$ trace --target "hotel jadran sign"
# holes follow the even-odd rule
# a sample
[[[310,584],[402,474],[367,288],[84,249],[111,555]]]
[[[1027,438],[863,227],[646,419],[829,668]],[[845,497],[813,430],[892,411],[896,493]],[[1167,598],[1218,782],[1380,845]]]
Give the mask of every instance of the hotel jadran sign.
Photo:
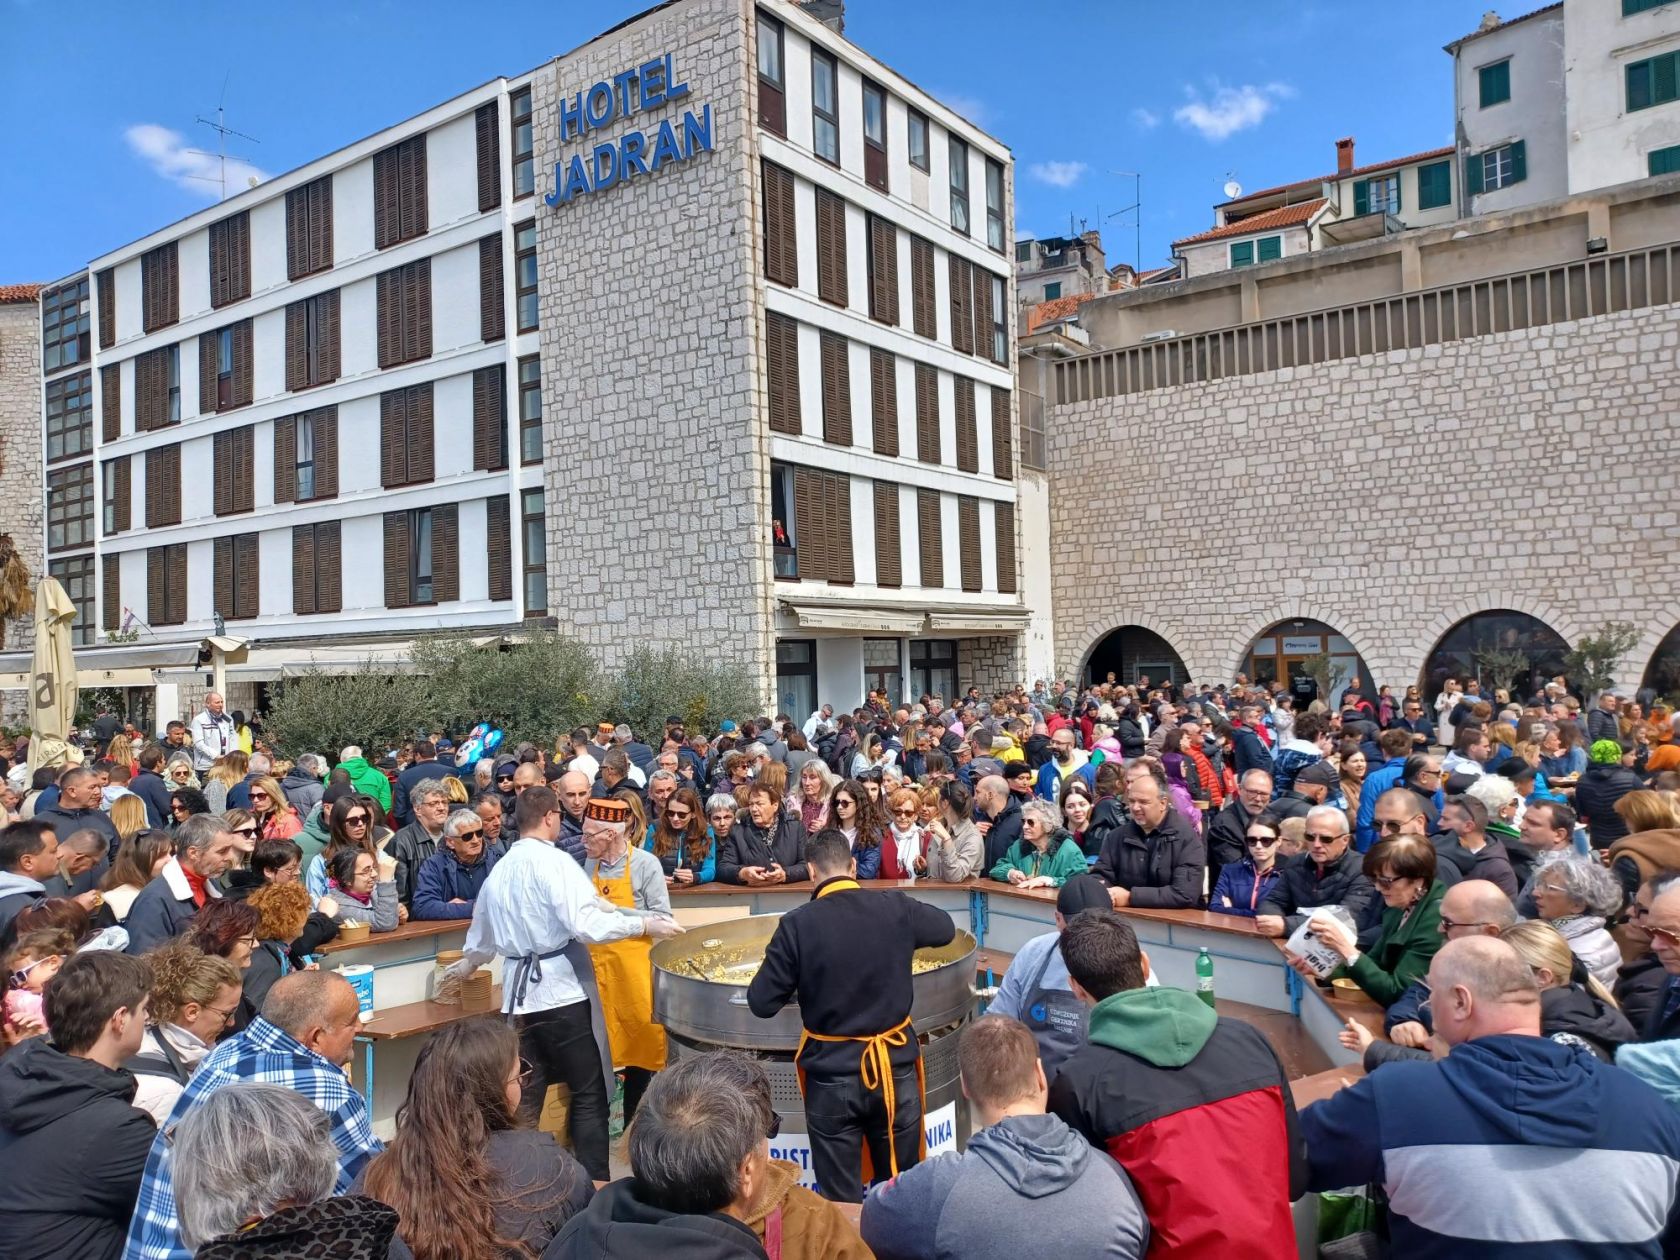
[[[664,118],[657,126],[628,130],[554,164],[554,189],[545,196],[546,203],[555,207],[587,194],[601,192],[631,178],[655,174],[665,166],[690,159],[713,148],[713,121],[710,103],[696,111],[686,107],[679,122]],[[672,53],[666,53],[564,98],[559,105],[559,135],[562,145],[584,141],[617,123],[629,120],[661,106],[685,100],[691,94],[688,84],[677,80]]]

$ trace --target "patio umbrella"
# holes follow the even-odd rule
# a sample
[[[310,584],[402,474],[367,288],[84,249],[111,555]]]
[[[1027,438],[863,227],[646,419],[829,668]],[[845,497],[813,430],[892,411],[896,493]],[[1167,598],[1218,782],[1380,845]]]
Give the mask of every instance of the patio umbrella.
[[[77,705],[77,674],[71,646],[71,626],[77,612],[58,580],[48,576],[37,585],[34,621],[34,643],[30,687],[32,737],[29,741],[29,766],[31,774],[38,769],[68,762],[68,738]]]

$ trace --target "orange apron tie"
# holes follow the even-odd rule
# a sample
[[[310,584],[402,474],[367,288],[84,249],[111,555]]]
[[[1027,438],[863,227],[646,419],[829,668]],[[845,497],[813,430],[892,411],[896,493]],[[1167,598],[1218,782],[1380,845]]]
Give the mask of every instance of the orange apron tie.
[[[890,1175],[895,1177],[899,1174],[894,1128],[896,1097],[890,1053],[892,1049],[908,1045],[914,1035],[911,1016],[907,1016],[900,1024],[882,1033],[863,1036],[825,1035],[804,1028],[796,1055],[796,1065],[810,1041],[829,1043],[854,1042],[863,1046],[858,1074],[865,1089],[882,1095],[886,1112]],[[815,895],[819,898],[835,891],[861,888],[855,880],[839,879],[826,885]],[[925,1115],[925,1064],[918,1052],[916,1063],[920,1109]],[[864,1142],[862,1154],[863,1183],[867,1185],[874,1179],[869,1144]],[[926,1156],[926,1126],[919,1121],[917,1127],[919,1159]],[[802,1099],[805,1094],[806,1071],[801,1065],[797,1070]]]

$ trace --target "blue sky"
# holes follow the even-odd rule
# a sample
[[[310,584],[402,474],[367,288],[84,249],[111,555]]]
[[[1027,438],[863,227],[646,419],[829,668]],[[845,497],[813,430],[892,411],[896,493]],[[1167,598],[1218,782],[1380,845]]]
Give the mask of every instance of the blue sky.
[[[1334,169],[1334,140],[1353,134],[1361,164],[1445,145],[1452,135],[1451,61],[1441,46],[1475,28],[1489,0],[1415,0],[1398,7],[1361,0],[1194,0],[1166,5],[1150,1],[849,0],[847,36],[1008,143],[1017,158],[1017,231],[1042,236],[1100,226],[1111,263],[1133,258],[1134,228],[1132,179],[1115,171],[1142,172],[1144,265],[1165,260],[1171,240],[1206,228],[1227,178],[1253,189]],[[54,0],[0,0],[0,182],[0,282],[56,279],[95,256],[212,202],[215,185],[191,178],[215,165],[182,149],[215,149],[215,135],[193,119],[213,115],[226,78],[227,123],[261,141],[229,144],[263,173],[280,173],[498,75],[522,72],[648,6],[644,0],[448,4],[440,0],[187,4]],[[1532,1],[1500,11],[1510,18],[1538,6]]]

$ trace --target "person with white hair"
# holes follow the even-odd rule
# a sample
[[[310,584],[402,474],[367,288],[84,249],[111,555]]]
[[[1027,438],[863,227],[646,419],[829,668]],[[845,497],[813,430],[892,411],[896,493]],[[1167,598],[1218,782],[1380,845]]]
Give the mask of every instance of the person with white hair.
[[[200,1258],[317,1255],[313,1248],[331,1241],[335,1257],[385,1257],[398,1224],[398,1213],[379,1201],[358,1195],[334,1196],[339,1157],[327,1116],[303,1094],[279,1085],[254,1082],[228,1085],[186,1115],[174,1129],[175,1185],[182,1243]]]
[[[302,753],[280,782],[280,787],[287,800],[296,810],[300,818],[306,818],[321,801],[324,793],[324,760],[315,753]],[[253,768],[257,760],[253,757]]]
[[[1614,877],[1594,859],[1570,854],[1547,863],[1537,870],[1530,891],[1540,916],[1562,934],[1593,977],[1610,989],[1615,985],[1622,962],[1619,947],[1606,929],[1606,921],[1617,913],[1623,902],[1622,892]]]

